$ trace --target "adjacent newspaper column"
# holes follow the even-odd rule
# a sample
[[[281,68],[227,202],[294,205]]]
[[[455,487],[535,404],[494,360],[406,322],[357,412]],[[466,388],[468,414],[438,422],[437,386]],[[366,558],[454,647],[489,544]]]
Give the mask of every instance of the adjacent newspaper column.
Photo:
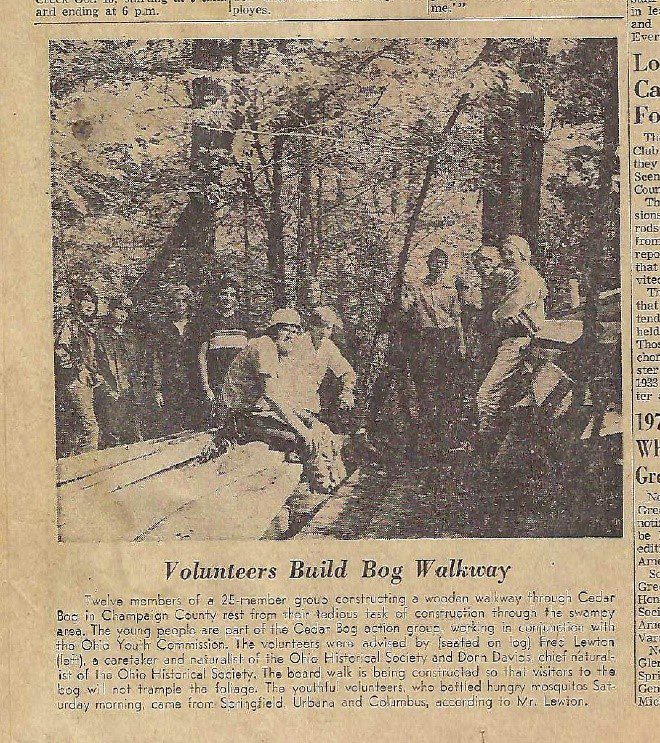
[[[634,424],[635,432],[634,537],[635,629],[634,650],[636,669],[635,701],[641,706],[660,706],[660,432],[660,286],[660,30],[660,7],[654,2],[631,2],[629,9],[630,41],[630,177],[632,256],[633,336],[632,349]]]

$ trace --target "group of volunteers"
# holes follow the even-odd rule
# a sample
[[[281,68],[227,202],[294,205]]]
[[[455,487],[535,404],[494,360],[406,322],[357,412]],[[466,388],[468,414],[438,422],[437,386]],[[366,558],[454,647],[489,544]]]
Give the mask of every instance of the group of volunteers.
[[[165,316],[147,325],[135,321],[132,301],[126,295],[109,300],[106,315],[99,317],[99,298],[91,286],[74,287],[66,302],[57,301],[55,343],[58,456],[62,456],[212,426],[218,429],[218,445],[260,439],[284,448],[288,458],[310,468],[309,476],[319,489],[328,490],[343,478],[345,472],[339,451],[342,443],[321,420],[320,387],[328,372],[332,372],[341,385],[336,402],[339,409],[348,411],[355,406],[356,372],[330,337],[343,324],[334,309],[326,306],[313,307],[307,314],[304,325],[300,313],[291,307],[275,310],[261,334],[250,338],[248,324],[240,311],[239,286],[231,280],[222,280],[212,289],[212,303],[199,309],[188,285],[170,285],[167,290]],[[310,451],[317,465],[311,470]],[[156,416],[148,416],[149,408],[157,410]]]
[[[240,287],[231,280],[221,280],[211,290],[212,299],[200,307],[188,285],[169,285],[163,304],[167,310],[158,321],[137,323],[133,303],[126,295],[109,300],[106,314],[99,317],[99,299],[94,289],[87,285],[70,288],[66,302],[57,297],[55,343],[58,456],[210,427],[216,428],[218,452],[232,444],[261,440],[282,449],[289,461],[300,461],[311,488],[325,493],[342,481],[346,474],[341,454],[343,438],[333,431],[333,414],[356,424],[355,404],[356,372],[332,337],[343,325],[336,311],[328,305],[277,308],[259,334],[253,334],[240,309]],[[508,236],[499,247],[483,246],[470,259],[472,280],[448,271],[448,254],[436,247],[427,258],[428,274],[418,283],[405,285],[391,330],[398,339],[399,361],[390,355],[386,364],[403,363],[415,392],[421,438],[458,442],[464,435],[456,424],[464,416],[467,388],[465,368],[477,382],[475,426],[485,445],[496,432],[507,391],[519,380],[527,347],[545,318],[546,283],[531,263],[531,248],[521,236]],[[325,379],[335,377],[332,395],[320,394]],[[365,391],[365,398],[374,397],[375,389]]]
[[[425,452],[426,458],[437,459],[454,450],[474,450],[488,458],[501,442],[507,413],[524,393],[523,387],[529,367],[526,350],[545,321],[546,282],[532,264],[530,246],[524,238],[510,234],[499,246],[483,245],[465,259],[466,268],[458,274],[448,268],[449,260],[446,252],[436,247],[427,257],[427,274],[419,281],[403,287],[400,311],[387,317],[387,325],[391,332],[390,350],[383,369],[372,384],[370,418],[374,420],[392,388],[392,379],[408,381],[408,385],[399,383],[399,408],[408,419],[413,452]]]
[[[125,295],[109,299],[106,315],[99,315],[99,298],[94,288],[88,285],[57,284],[55,290],[55,354],[58,457],[168,435],[199,427],[204,421],[201,405],[205,391],[211,392],[211,381],[218,365],[228,365],[236,351],[247,343],[246,326],[238,311],[238,286],[230,281],[221,281],[215,288],[214,305],[195,308],[193,291],[186,285],[168,284],[160,300],[164,311],[151,318],[137,312],[132,300]],[[217,334],[220,346],[210,354],[212,328]]]

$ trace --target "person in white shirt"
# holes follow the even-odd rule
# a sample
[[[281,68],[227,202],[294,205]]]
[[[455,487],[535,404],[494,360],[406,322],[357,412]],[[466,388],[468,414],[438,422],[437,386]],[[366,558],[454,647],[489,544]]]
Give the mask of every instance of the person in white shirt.
[[[456,445],[457,425],[462,413],[463,398],[461,388],[465,362],[465,343],[461,320],[461,302],[455,276],[448,271],[448,255],[437,247],[429,255],[427,261],[428,272],[421,282],[407,286],[403,292],[402,307],[407,316],[409,357],[410,368],[416,391],[419,425],[416,430],[419,446],[434,454],[451,448]]]
[[[246,443],[253,440],[264,441],[274,448],[283,450],[293,462],[292,455],[296,455],[302,463],[305,476],[311,490],[318,492],[328,492],[345,478],[345,470],[340,453],[340,443],[328,426],[320,422],[316,414],[312,386],[318,374],[309,350],[305,349],[300,316],[294,309],[280,309],[273,313],[264,335],[251,340],[230,364],[221,391],[220,400],[224,408],[224,424],[218,437]]]
[[[290,373],[295,362],[290,359],[297,344],[298,337],[302,332],[301,318],[295,309],[280,309],[273,313],[264,335],[249,340],[245,348],[239,352],[229,366],[220,391],[220,401],[226,410],[243,413],[272,413],[304,437],[305,433],[295,412],[292,392],[292,383],[295,378]]]
[[[320,388],[329,371],[337,379],[341,386],[337,402],[341,411],[351,410],[355,405],[355,390],[357,376],[353,368],[333,341],[331,336],[336,329],[342,329],[343,325],[336,312],[329,306],[315,307],[311,314],[309,333],[301,336],[296,353],[300,355],[300,372],[305,378],[304,386],[298,385],[303,396],[299,402],[300,408],[316,416],[321,413]]]
[[[524,352],[545,319],[545,302],[548,292],[546,282],[531,264],[531,250],[526,240],[519,236],[509,236],[504,242],[501,249],[502,263],[504,268],[505,288],[501,299],[492,313],[492,320],[499,331],[501,340],[497,351],[497,355],[477,394],[477,403],[480,435],[490,437],[496,427],[505,396],[519,380],[520,375],[524,368]]]

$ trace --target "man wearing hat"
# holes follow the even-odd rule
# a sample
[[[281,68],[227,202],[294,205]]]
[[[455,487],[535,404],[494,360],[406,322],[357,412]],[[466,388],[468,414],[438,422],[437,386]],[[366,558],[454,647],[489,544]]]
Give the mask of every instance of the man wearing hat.
[[[346,474],[340,454],[338,440],[327,426],[319,421],[314,411],[310,410],[313,397],[310,393],[310,380],[316,379],[317,371],[309,371],[310,356],[301,349],[302,323],[299,313],[293,309],[278,309],[272,314],[264,335],[249,341],[230,364],[220,395],[223,422],[218,437],[221,449],[232,441],[244,442],[256,440],[264,441],[274,448],[284,451],[290,460],[302,462],[304,477],[311,491],[311,499],[303,504],[299,499],[293,507],[299,519],[301,511],[311,511],[318,501],[318,494],[326,493],[341,482]]]
[[[127,325],[134,304],[127,296],[120,296],[110,300],[108,304],[108,314],[98,333],[99,345],[99,370],[104,380],[97,390],[97,405],[101,430],[101,439],[103,447],[129,443],[142,439],[141,431],[140,408],[143,401],[145,356],[135,331]]]
[[[302,329],[300,314],[295,309],[279,309],[273,313],[263,335],[248,341],[246,346],[238,353],[229,366],[220,393],[220,401],[226,410],[236,413],[271,410],[271,405],[266,401],[273,397],[278,399],[282,405],[285,397],[291,398],[291,394],[287,395],[283,393],[296,391],[295,364],[292,356]],[[298,421],[291,419],[294,425]]]
[[[531,264],[531,249],[526,240],[513,234],[504,241],[501,250],[504,290],[492,313],[492,320],[498,332],[500,340],[495,359],[477,393],[477,403],[480,433],[487,437],[491,436],[495,428],[504,397],[516,382],[524,368],[523,353],[545,319],[545,302],[548,292],[545,280]]]

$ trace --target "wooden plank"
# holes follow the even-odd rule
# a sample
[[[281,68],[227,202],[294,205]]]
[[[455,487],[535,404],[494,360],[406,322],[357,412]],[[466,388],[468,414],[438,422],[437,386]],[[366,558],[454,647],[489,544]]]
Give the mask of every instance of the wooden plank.
[[[148,458],[150,475],[136,483],[127,485],[138,474],[145,471],[135,469],[140,462],[131,462],[112,471],[113,476],[104,475],[90,487],[74,487],[79,483],[71,483],[58,489],[58,524],[60,539],[64,541],[118,541],[131,540],[151,525],[155,519],[174,510],[190,499],[194,489],[188,471],[195,470],[194,466],[186,466],[185,462],[198,455],[212,439],[211,434],[198,434],[193,439],[173,446],[172,450]],[[153,465],[160,459],[160,468],[154,472]],[[120,479],[123,486],[111,487],[118,481],[112,477]],[[182,476],[182,470],[187,470]]]
[[[78,480],[158,451],[170,442],[182,440],[192,436],[196,433],[188,430],[184,432],[165,437],[83,453],[58,460],[56,468],[57,484],[61,485]]]
[[[91,490],[76,492],[73,497],[62,503],[60,530],[61,541],[86,542],[114,542],[133,541],[149,530],[153,525],[197,497],[197,479],[215,464],[210,462],[203,464],[187,465],[113,493],[98,493]]]
[[[204,447],[212,442],[212,436],[207,433],[198,433],[185,438],[165,442],[156,449],[143,455],[100,471],[87,477],[67,483],[59,487],[58,491],[63,499],[70,498],[70,494],[80,490],[93,490],[100,494],[109,493],[145,478],[186,462],[199,455]]]
[[[182,470],[175,470],[147,490],[146,484],[142,483],[138,486],[142,492],[127,494],[121,491],[112,495],[105,493],[101,494],[90,491],[77,491],[74,496],[62,502],[59,528],[61,541],[70,542],[112,542],[131,541],[146,530],[157,520],[179,508],[191,499],[191,491],[178,488],[172,489],[173,473],[180,477]]]
[[[253,539],[259,538],[287,498],[291,495],[300,479],[301,466],[284,463],[283,454],[270,450],[264,443],[254,442],[237,448],[218,460],[194,469],[194,491],[199,495],[163,520],[141,537],[140,541]]]

